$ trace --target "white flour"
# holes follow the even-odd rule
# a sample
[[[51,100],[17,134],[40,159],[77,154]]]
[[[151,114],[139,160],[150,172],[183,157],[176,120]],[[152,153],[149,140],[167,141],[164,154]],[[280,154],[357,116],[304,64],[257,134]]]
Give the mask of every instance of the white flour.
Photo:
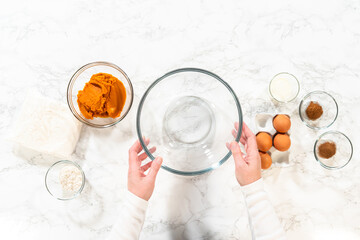
[[[82,176],[81,172],[77,167],[73,166],[66,166],[62,168],[59,175],[60,182],[62,186],[63,191],[74,192],[78,191],[80,188],[82,184]]]
[[[21,145],[40,153],[48,154],[56,157],[69,159],[77,143],[79,137],[82,124],[72,115],[69,109],[66,105],[48,98],[46,98],[37,93],[30,93],[27,97],[23,105],[22,109],[15,125],[13,141]]]

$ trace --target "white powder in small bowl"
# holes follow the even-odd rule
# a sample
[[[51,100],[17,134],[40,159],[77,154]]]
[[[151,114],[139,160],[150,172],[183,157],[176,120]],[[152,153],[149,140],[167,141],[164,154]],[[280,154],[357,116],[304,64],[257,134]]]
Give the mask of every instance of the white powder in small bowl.
[[[278,101],[283,102],[288,102],[294,100],[297,96],[300,90],[298,80],[293,75],[286,73],[282,73],[278,74],[271,80],[270,85],[270,92],[273,98],[274,98]]]
[[[66,166],[61,169],[59,176],[63,191],[74,192],[78,191],[80,188],[82,184],[83,178],[81,171],[76,167],[74,166]]]

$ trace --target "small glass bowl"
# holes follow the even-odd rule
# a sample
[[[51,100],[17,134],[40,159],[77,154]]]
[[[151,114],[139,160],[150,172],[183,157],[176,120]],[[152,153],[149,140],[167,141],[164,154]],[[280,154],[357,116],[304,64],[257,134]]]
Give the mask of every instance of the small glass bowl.
[[[272,98],[278,102],[283,103],[288,103],[296,99],[300,91],[300,84],[297,78],[293,75],[289,73],[285,72],[282,72],[275,75],[270,82],[269,87],[269,92]],[[282,87],[286,88],[283,86],[286,85],[287,89],[288,92],[282,92],[281,95],[277,94],[275,91],[276,88]],[[285,80],[286,78],[286,82],[283,81],[281,80]]]
[[[87,125],[94,127],[100,128],[104,128],[112,126],[116,124],[122,120],[126,116],[130,109],[132,105],[133,99],[133,89],[131,81],[123,70],[117,66],[111,63],[105,62],[94,62],[85,65],[76,71],[72,77],[68,85],[67,92],[67,99],[68,105],[71,111],[78,120]],[[86,83],[90,80],[91,76],[98,73],[107,73],[112,75],[117,78],[123,83],[126,90],[126,99],[125,104],[121,113],[119,117],[115,118],[104,118],[96,117],[93,119],[86,119],[81,112],[77,103],[77,95],[79,91],[83,89]]]
[[[329,131],[322,134],[316,141],[314,145],[314,154],[315,158],[320,164],[323,167],[331,170],[340,169],[347,165],[350,161],[352,157],[353,153],[353,147],[351,142],[349,138],[344,134],[338,131]],[[320,157],[318,151],[318,147],[325,142],[332,142],[336,144],[336,151],[335,155],[328,159]]]
[[[74,198],[78,196],[82,191],[84,187],[85,183],[85,175],[83,171],[79,165],[74,162],[66,160],[62,160],[53,164],[48,170],[45,176],[45,185],[47,190],[51,195],[60,200],[69,200]],[[69,167],[67,166],[72,166],[77,168],[81,173],[82,177],[82,181],[81,185],[78,190],[74,191],[64,191],[60,182],[60,176],[61,170],[65,167]]]
[[[338,106],[336,101],[329,93],[322,91],[314,91],[306,95],[301,101],[299,107],[299,114],[301,119],[309,128],[316,129],[322,129],[330,127],[334,123],[337,118],[338,114]],[[310,120],[306,114],[306,110],[309,105],[311,101],[315,102],[322,106],[323,112],[322,116],[315,120]]]

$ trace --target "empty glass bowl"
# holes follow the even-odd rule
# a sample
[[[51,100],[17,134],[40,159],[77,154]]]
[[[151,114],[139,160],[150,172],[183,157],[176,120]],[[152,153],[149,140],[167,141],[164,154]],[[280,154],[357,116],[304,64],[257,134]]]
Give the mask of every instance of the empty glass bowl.
[[[234,140],[231,132],[234,127],[234,122],[239,122],[240,130],[235,140],[239,141],[242,127],[242,112],[237,96],[228,84],[218,76],[208,71],[195,68],[185,68],[169,72],[152,83],[143,96],[140,102],[137,114],[137,131],[140,142],[148,156],[153,160],[158,156],[163,157],[163,168],[173,173],[183,175],[195,175],[204,173],[216,168],[228,159],[231,154],[225,144]],[[158,148],[152,155],[143,140],[143,136],[150,139],[151,144]]]
[[[67,99],[68,105],[70,109],[76,118],[83,123],[90,126],[99,128],[103,128],[112,126],[116,124],[122,120],[126,116],[130,109],[133,101],[133,89],[131,81],[123,70],[117,66],[111,63],[105,62],[94,62],[85,65],[75,72],[70,81],[68,85],[67,92]],[[117,78],[123,83],[126,90],[126,99],[125,104],[119,117],[115,118],[110,117],[106,118],[94,117],[94,119],[86,119],[80,111],[77,101],[77,95],[79,91],[83,89],[85,85],[90,79],[93,75],[99,73],[107,73],[112,75]]]
[[[45,176],[45,184],[46,188],[51,195],[60,200],[69,200],[74,198],[80,194],[84,187],[85,183],[85,175],[83,171],[79,165],[74,162],[66,160],[62,160],[53,164],[48,170]]]
[[[322,166],[327,169],[338,169],[342,168],[347,165],[350,161],[352,157],[353,151],[353,147],[351,142],[349,138],[344,134],[340,132],[336,131],[328,131],[321,135],[316,141],[314,145],[314,154],[316,159],[320,164]],[[324,158],[320,156],[319,151],[319,146],[326,142],[335,143],[336,147],[336,151],[335,155],[329,158]]]
[[[304,97],[300,103],[299,108],[299,114],[302,121],[309,127],[313,129],[321,129],[329,127],[334,123],[337,118],[338,114],[338,106],[336,100],[329,94],[323,91],[315,91],[311,92]],[[306,110],[310,103],[311,102],[317,103],[322,106],[323,113],[319,119],[313,120],[309,119],[306,113]]]

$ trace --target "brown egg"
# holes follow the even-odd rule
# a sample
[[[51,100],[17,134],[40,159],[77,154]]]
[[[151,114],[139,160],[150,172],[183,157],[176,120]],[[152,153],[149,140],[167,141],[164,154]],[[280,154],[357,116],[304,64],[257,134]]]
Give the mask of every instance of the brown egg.
[[[280,114],[276,116],[273,121],[273,125],[276,130],[281,133],[285,133],[289,130],[291,126],[291,122],[289,117],[287,115],[283,114]]]
[[[258,149],[263,152],[267,152],[272,146],[272,140],[271,135],[265,132],[259,132],[256,136],[257,146],[258,144]]]
[[[279,133],[275,135],[274,140],[274,146],[277,150],[281,151],[285,151],[289,149],[291,145],[291,141],[289,135],[280,133]]]
[[[259,152],[259,154],[261,158],[261,167],[262,169],[266,169],[270,168],[270,167],[272,164],[272,160],[271,156],[267,153]]]

